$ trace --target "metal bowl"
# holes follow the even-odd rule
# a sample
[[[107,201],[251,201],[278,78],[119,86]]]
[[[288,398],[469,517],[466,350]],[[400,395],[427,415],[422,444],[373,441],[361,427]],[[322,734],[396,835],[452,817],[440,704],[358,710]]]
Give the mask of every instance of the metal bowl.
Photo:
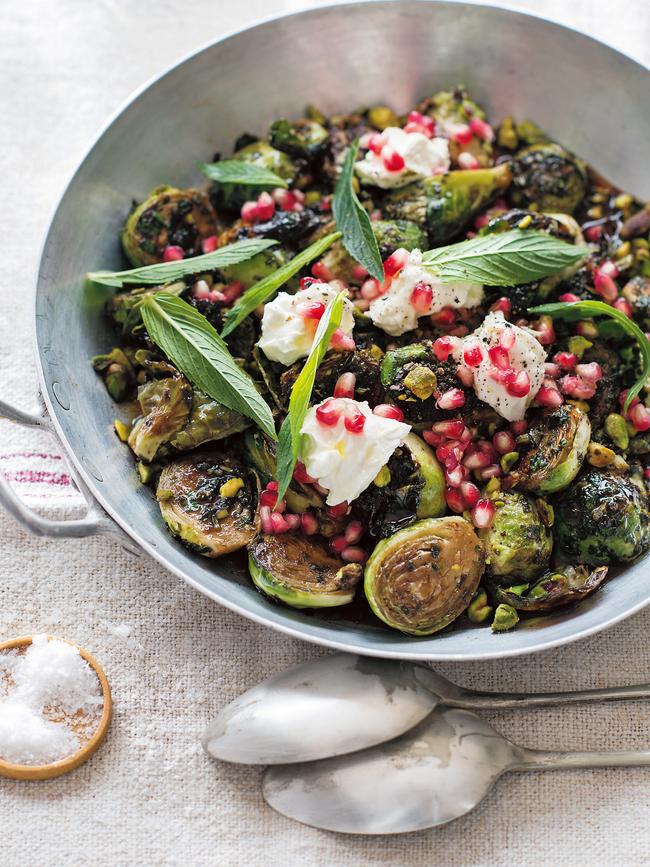
[[[2,413],[28,424],[50,425],[67,451],[90,503],[88,516],[67,525],[38,518],[16,499],[6,484],[0,484],[0,500],[35,533],[63,536],[116,531],[115,522],[145,551],[202,593],[239,613],[291,635],[328,646],[369,655],[440,660],[492,658],[534,652],[580,638],[604,628],[640,609],[650,601],[646,562],[630,566],[583,605],[546,621],[543,628],[521,628],[511,633],[492,635],[489,629],[455,628],[428,639],[410,638],[390,630],[363,613],[361,603],[355,611],[305,612],[274,605],[254,589],[239,559],[211,561],[190,554],[167,534],[151,494],[135,482],[132,458],[113,433],[114,406],[88,363],[90,357],[111,347],[115,340],[102,314],[103,297],[84,290],[83,277],[88,270],[122,267],[117,235],[132,200],[164,181],[181,186],[202,182],[195,165],[216,151],[228,153],[235,136],[244,130],[263,131],[274,117],[299,115],[308,101],[328,112],[350,110],[359,105],[386,101],[400,111],[436,90],[464,82],[493,116],[531,116],[552,134],[622,186],[650,199],[650,178],[646,169],[646,144],[650,137],[649,72],[625,56],[583,35],[539,18],[491,7],[441,2],[383,2],[326,7],[268,21],[214,43],[167,71],[135,96],[107,126],[73,177],[57,209],[46,238],[36,286],[35,323],[42,392],[52,422],[2,406]]]

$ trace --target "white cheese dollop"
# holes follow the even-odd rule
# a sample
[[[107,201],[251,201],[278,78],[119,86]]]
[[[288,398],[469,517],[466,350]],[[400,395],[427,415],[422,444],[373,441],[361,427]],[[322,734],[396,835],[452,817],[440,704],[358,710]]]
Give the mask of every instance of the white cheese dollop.
[[[258,346],[269,360],[289,366],[299,359],[308,356],[312,346],[317,324],[317,320],[307,320],[299,313],[298,305],[304,302],[321,302],[326,304],[338,294],[337,290],[323,282],[316,282],[307,288],[299,291],[294,295],[284,292],[279,293],[274,300],[265,305],[261,326],[261,335]],[[353,305],[348,299],[344,299],[341,328],[346,334],[351,335],[354,327]]]
[[[438,312],[444,308],[475,307],[482,302],[484,296],[483,285],[469,282],[442,283],[431,270],[425,268],[421,265],[422,255],[420,251],[414,249],[409,255],[409,262],[392,281],[388,292],[371,303],[368,314],[374,324],[392,336],[398,336],[415,328],[419,316],[428,315]],[[431,286],[433,292],[432,303],[426,311],[418,311],[411,302],[411,292],[420,281]]]
[[[528,408],[541,386],[545,375],[544,366],[546,359],[546,352],[535,336],[525,330],[507,322],[501,312],[493,312],[488,315],[480,327],[465,338],[462,347],[454,353],[458,361],[462,361],[463,346],[474,344],[478,340],[484,354],[479,366],[472,369],[474,377],[474,388],[478,397],[493,408],[496,412],[508,421],[518,421],[523,419]],[[524,397],[516,397],[509,394],[505,385],[495,380],[490,374],[493,364],[489,357],[487,349],[498,345],[504,328],[512,329],[516,335],[514,345],[508,350],[511,367],[517,372],[525,370],[530,380],[530,392]]]
[[[445,173],[450,167],[449,148],[447,138],[430,138],[419,132],[408,133],[397,127],[388,127],[382,133],[386,138],[386,144],[402,156],[406,165],[399,171],[392,171],[386,168],[381,156],[369,150],[363,159],[355,164],[356,173],[364,183],[387,189],[401,187],[417,179],[430,177],[435,173]]]
[[[320,422],[316,415],[317,406],[310,408],[301,429],[302,439],[301,458],[309,475],[328,490],[327,504],[333,506],[343,502],[351,502],[372,483],[378,473],[410,431],[408,424],[373,414],[368,403],[346,398],[336,398],[342,412],[336,425],[329,426]],[[346,411],[361,411],[365,418],[364,429],[359,433],[352,433],[346,429],[344,419]]]

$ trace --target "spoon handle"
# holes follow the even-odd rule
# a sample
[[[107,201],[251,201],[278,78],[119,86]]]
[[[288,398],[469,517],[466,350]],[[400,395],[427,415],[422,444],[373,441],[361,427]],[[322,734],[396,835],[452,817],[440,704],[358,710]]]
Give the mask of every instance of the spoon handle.
[[[650,750],[638,751],[631,750],[623,751],[577,751],[565,752],[522,749],[516,765],[511,768],[515,770],[533,770],[577,768],[620,767],[650,766]]]
[[[626,700],[650,697],[650,684],[637,685],[564,692],[527,694],[521,693],[496,693],[484,692],[461,689],[458,695],[454,695],[453,705],[460,708],[473,709],[488,709],[523,708],[547,705],[557,705],[596,701],[615,700]]]

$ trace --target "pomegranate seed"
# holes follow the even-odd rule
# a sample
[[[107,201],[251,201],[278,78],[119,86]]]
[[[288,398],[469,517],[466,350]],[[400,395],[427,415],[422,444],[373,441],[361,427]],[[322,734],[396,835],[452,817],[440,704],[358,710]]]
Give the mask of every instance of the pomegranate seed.
[[[448,485],[455,488],[459,487],[464,479],[463,468],[459,465],[452,469],[446,470],[445,475],[446,480]]]
[[[511,423],[510,427],[512,432],[516,437],[526,432],[528,428],[528,423],[524,420],[519,420]]]
[[[260,513],[260,518],[261,526],[263,533],[267,534],[271,534],[273,531],[273,524],[271,520],[271,507],[267,506],[261,506],[259,511]]]
[[[292,191],[292,194],[299,204],[304,204],[305,200],[305,193],[300,190],[296,189]]]
[[[636,430],[640,432],[648,430],[650,427],[650,410],[639,402],[630,409],[629,414],[629,419]]]
[[[443,362],[447,360],[452,353],[458,346],[460,342],[457,338],[445,336],[436,339],[433,344],[433,351],[439,361]]]
[[[619,404],[623,407],[627,399],[629,389],[625,389],[620,392],[618,399]],[[630,404],[630,408],[637,405],[640,401],[637,395],[632,400]]]
[[[337,328],[333,333],[330,342],[330,347],[338,351],[346,351],[344,352],[354,351],[355,347],[355,343],[353,338],[345,333],[341,328]]]
[[[352,271],[353,276],[355,280],[359,281],[363,281],[367,277],[368,273],[367,269],[358,263],[353,266]]]
[[[566,351],[555,353],[554,359],[555,363],[560,367],[567,370],[570,370],[574,368],[578,362],[578,357],[573,353]]]
[[[494,140],[494,131],[488,122],[475,116],[470,122],[469,127],[472,133],[485,141],[490,142]]]
[[[553,323],[551,317],[544,315],[536,323],[535,335],[538,341],[543,345],[549,345],[555,342],[556,338]]]
[[[441,463],[443,463],[447,470],[452,470],[459,465],[459,455],[457,455],[454,449],[448,445],[443,443],[436,448],[436,456]]]
[[[465,428],[459,439],[464,448],[467,448],[473,437],[473,432],[469,428]]]
[[[564,394],[577,399],[588,399],[594,396],[596,388],[595,383],[590,383],[586,382],[576,375],[566,375],[560,381],[560,386],[561,390]]]
[[[461,494],[464,500],[465,508],[471,509],[476,505],[480,498],[480,492],[478,487],[470,481],[462,481],[460,488]]]
[[[347,514],[349,506],[346,500],[340,503],[333,506],[326,506],[326,512],[328,516],[335,520],[338,520],[342,518]]]
[[[602,234],[603,230],[602,225],[595,225],[587,228],[584,232],[585,238],[589,241],[593,243],[598,242]]]
[[[307,319],[320,320],[324,314],[326,308],[324,303],[316,301],[308,301],[306,302],[302,302],[297,305],[297,311],[303,318]]]
[[[460,389],[456,388],[452,388],[442,394],[436,402],[437,408],[445,410],[450,409],[457,409],[465,405],[465,393]]]
[[[299,287],[301,291],[308,289],[313,286],[321,283],[313,277],[309,276],[305,277],[301,277]]]
[[[260,504],[263,506],[267,506],[273,508],[277,501],[277,493],[269,490],[263,490],[260,494]]]
[[[474,380],[474,375],[472,369],[463,364],[462,364],[457,367],[456,373],[458,378],[463,385],[468,388],[473,386]]]
[[[311,267],[311,272],[314,277],[322,281],[327,282],[335,277],[335,276],[327,266],[321,261],[316,261]]]
[[[420,124],[413,122],[408,122],[403,128],[404,132],[409,133],[419,133],[427,137],[427,138],[431,138],[432,136],[428,129]]]
[[[271,480],[267,483],[266,488],[267,490],[278,491],[279,489],[279,484],[276,480]]]
[[[544,372],[546,376],[554,379],[559,377],[561,372],[559,365],[554,363],[546,362],[544,364]]]
[[[489,348],[488,353],[490,359],[496,368],[504,371],[510,368],[509,352],[503,346],[498,345],[493,347]]]
[[[376,278],[367,278],[362,285],[360,289],[360,293],[362,297],[370,301],[374,300],[382,294],[381,284],[379,282]]]
[[[585,363],[577,364],[575,368],[575,373],[586,382],[591,383],[595,383],[599,381],[603,378],[603,372],[601,366],[596,362],[592,362],[590,363]]]
[[[463,435],[466,429],[464,422],[459,419],[452,419],[436,422],[432,426],[432,431],[451,439],[458,439]]]
[[[185,255],[183,248],[179,246],[174,245],[170,245],[164,248],[163,255],[163,262],[178,261],[184,259]]]
[[[357,546],[349,546],[344,548],[340,556],[346,562],[351,562],[363,564],[367,561],[368,555],[366,551]]]
[[[316,480],[307,473],[305,466],[299,459],[296,463],[293,473],[293,479],[299,483],[304,484],[313,484]]]
[[[374,407],[373,412],[376,415],[380,417],[391,419],[401,422],[404,420],[404,412],[398,407],[391,404],[381,404]]]
[[[310,512],[305,512],[300,517],[300,521],[302,532],[306,535],[312,535],[318,532],[319,526],[318,520],[314,514]]]
[[[217,235],[212,235],[203,239],[201,243],[201,248],[203,253],[205,254],[215,251],[219,246],[219,239]]]
[[[388,141],[388,137],[386,133],[372,133],[368,140],[367,147],[378,156],[381,154],[382,150]]]
[[[476,217],[474,221],[474,228],[478,231],[486,226],[489,223],[490,217],[485,213]]]
[[[477,475],[481,481],[487,481],[491,478],[499,477],[502,476],[502,472],[501,467],[497,464],[491,464],[486,467],[477,471]]]
[[[633,318],[633,310],[629,302],[624,297],[619,297],[614,301],[612,306],[617,309],[623,313],[629,318]]]
[[[505,327],[501,333],[499,340],[499,345],[507,351],[510,351],[513,347],[516,341],[516,334],[514,328],[510,327]]]
[[[397,248],[384,262],[384,274],[387,276],[394,277],[408,264],[409,258],[409,252],[403,248]]]
[[[288,526],[292,530],[298,530],[301,526],[301,519],[300,515],[294,514],[284,514],[284,519]]]
[[[299,204],[293,192],[282,188],[277,188],[272,191],[272,196],[276,204],[282,211],[289,212],[296,210]]]
[[[269,220],[275,215],[276,205],[271,195],[267,192],[262,192],[257,199],[257,217],[260,221]]]
[[[469,470],[478,470],[486,467],[491,463],[491,459],[489,455],[483,452],[476,450],[471,453],[469,448],[463,461],[463,465]]]
[[[409,300],[416,311],[422,315],[426,314],[431,306],[433,299],[433,290],[431,286],[421,281],[414,286]]]
[[[283,515],[282,515],[276,511],[271,513],[270,518],[272,526],[272,532],[276,534],[281,534],[289,531],[290,527]]]
[[[362,432],[364,428],[366,419],[363,413],[355,407],[348,407],[345,412],[344,425],[349,432],[357,434]]]
[[[576,294],[568,292],[563,294],[559,296],[559,301],[566,303],[572,303],[579,302],[581,299]]]
[[[337,424],[341,416],[342,408],[339,401],[331,399],[327,399],[316,408],[315,414],[318,421],[325,426],[333,426]]]
[[[205,281],[201,280],[195,284],[192,294],[195,299],[212,302],[226,302],[226,295],[222,292],[209,289],[208,285]]]
[[[618,297],[618,288],[612,277],[605,273],[601,269],[597,269],[594,275],[594,289],[596,293],[609,303],[613,302]]]
[[[241,219],[245,222],[253,223],[258,219],[258,205],[256,201],[248,201],[243,204],[240,213]]]
[[[616,263],[611,260],[604,260],[599,266],[597,270],[606,275],[614,279],[618,277],[620,272],[618,267]]]
[[[425,129],[430,136],[433,136],[435,132],[435,120],[431,117],[414,110],[408,113],[407,119],[408,123],[416,124]]]
[[[473,135],[469,125],[465,124],[455,124],[452,126],[450,138],[454,141],[460,144],[468,144],[472,141]]]
[[[462,152],[458,155],[457,160],[458,166],[463,170],[474,170],[480,168],[480,162],[474,155],[468,152]]]
[[[431,446],[435,448],[440,445],[444,442],[444,437],[429,430],[422,431],[422,436],[427,443]]]
[[[510,300],[506,296],[502,296],[493,303],[493,305],[489,308],[491,312],[502,312],[506,317],[510,315],[512,310],[512,304]]]
[[[348,523],[345,529],[344,534],[345,538],[349,544],[354,544],[360,540],[364,533],[364,528],[362,523],[356,519]]]
[[[224,288],[223,294],[225,301],[229,304],[234,302],[244,291],[244,286],[242,282],[238,281],[233,281]]]
[[[466,343],[463,353],[463,358],[466,365],[471,368],[478,367],[483,360],[483,351],[479,341],[474,339]]]
[[[540,405],[551,408],[556,408],[560,406],[564,403],[564,399],[561,393],[555,388],[550,387],[546,385],[542,385],[536,395],[536,400]]]
[[[356,380],[355,374],[350,372],[344,372],[338,379],[334,388],[334,397],[339,398],[348,398],[353,399]]]
[[[460,490],[461,489],[448,486],[445,491],[445,497],[447,504],[452,511],[460,515],[466,508],[464,499]]]
[[[497,452],[502,455],[514,451],[516,446],[515,438],[508,430],[501,430],[494,434],[492,442]]]
[[[340,555],[347,546],[347,541],[344,535],[340,535],[330,538],[330,547],[335,553]]]
[[[476,442],[478,450],[490,457],[492,461],[497,461],[497,454],[495,450],[492,442],[488,440],[481,439]]]
[[[403,170],[405,166],[404,157],[391,147],[389,146],[383,146],[381,153],[381,158],[385,168],[389,171],[398,172]]]
[[[474,526],[478,528],[485,529],[490,527],[494,519],[496,511],[493,503],[489,499],[481,498],[471,510],[471,516]]]
[[[524,369],[518,372],[513,380],[507,383],[506,387],[508,394],[514,397],[525,397],[530,393],[531,385],[529,375]]]
[[[456,314],[454,310],[447,307],[431,315],[431,323],[442,328],[449,328],[453,327],[456,321]]]

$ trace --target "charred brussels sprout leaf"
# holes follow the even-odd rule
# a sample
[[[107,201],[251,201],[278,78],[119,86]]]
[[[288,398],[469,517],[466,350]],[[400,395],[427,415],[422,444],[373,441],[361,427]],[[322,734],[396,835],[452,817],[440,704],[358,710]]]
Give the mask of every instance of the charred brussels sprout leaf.
[[[577,475],[586,455],[591,435],[591,426],[588,416],[574,405],[564,405],[558,409],[542,412],[530,425],[527,431],[517,439],[517,450],[520,456],[519,462],[510,474],[510,478],[518,488],[544,495],[557,492],[568,486]]]
[[[570,214],[574,212],[585,196],[588,181],[586,164],[556,143],[529,146],[518,153],[511,164],[513,179],[510,195],[511,200],[515,206],[524,208],[534,204],[541,211],[556,211]]]
[[[324,153],[328,139],[327,130],[317,121],[309,119],[303,119],[292,122],[285,119],[279,119],[272,124],[269,131],[269,139],[272,146],[278,150],[288,154],[293,157],[298,157],[310,161]]]
[[[452,171],[440,177],[415,182],[392,192],[387,195],[382,210],[384,217],[393,220],[406,220],[414,222],[427,232],[429,242],[434,246],[450,240],[464,229],[478,213],[485,209],[496,196],[508,187],[511,181],[511,172],[508,164],[504,163],[494,167],[468,171]]]
[[[488,574],[501,581],[512,577],[526,579],[536,576],[547,567],[551,555],[553,544],[552,534],[545,524],[533,499],[516,492],[504,493],[495,501],[496,513],[491,527],[479,531],[479,535],[484,545],[486,554],[486,567]]]
[[[420,521],[379,542],[366,565],[364,590],[373,612],[390,627],[411,635],[422,636],[433,634],[454,621],[468,606],[478,586],[484,564],[483,548],[471,525],[460,517],[442,517]]]
[[[276,478],[277,469],[276,458],[276,444],[260,431],[255,429],[250,429],[245,433],[243,454],[245,462],[255,469],[264,485],[269,481]],[[324,508],[324,500],[311,485],[303,485],[293,481],[285,493],[284,498],[290,511],[295,514],[300,514],[311,508],[320,509]]]
[[[149,381],[138,390],[138,401],[143,415],[135,421],[127,442],[135,455],[145,461],[150,462],[155,458],[160,448],[178,435],[188,421],[192,405],[192,387],[182,374]]]
[[[418,519],[439,517],[446,511],[444,473],[433,452],[426,443],[411,432],[392,455],[377,481],[364,490],[353,504],[354,510],[368,527],[371,536],[382,538],[389,536]]]
[[[362,567],[358,564],[345,564],[333,555],[324,542],[296,533],[288,533],[280,535],[262,535],[249,544],[249,570],[254,584],[264,593],[293,607],[300,608],[334,607],[344,605],[352,601],[356,586],[362,574]]]
[[[192,400],[192,406],[188,420],[183,427],[169,442],[170,448],[180,451],[187,451],[208,442],[222,439],[239,432],[250,426],[251,421],[239,413],[222,405],[198,389],[193,389]]]
[[[171,533],[193,552],[209,557],[217,557],[243,548],[253,539],[258,531],[257,503],[258,485],[254,472],[239,466],[228,457],[216,452],[195,452],[190,456],[170,463],[162,470],[156,492],[162,515]]]
[[[608,572],[608,566],[598,567],[592,571],[581,565],[576,566],[566,566],[555,571],[549,571],[532,584],[515,587],[497,587],[494,591],[497,601],[511,606],[518,611],[533,614],[546,614],[563,607],[578,603],[597,589],[604,582]]]
[[[266,169],[288,182],[294,179],[296,171],[292,160],[287,154],[280,151],[263,141],[255,141],[236,151],[233,155],[232,160],[238,160],[256,165]],[[263,190],[268,189],[268,185],[257,187],[246,184],[217,183],[211,191],[211,196],[217,207],[229,210],[239,210],[245,201],[256,198]]]
[[[308,207],[301,211],[287,211],[277,210],[270,220],[260,223],[256,223],[246,229],[243,233],[243,237],[260,237],[273,239],[285,243],[294,244],[314,232],[323,222],[323,218],[313,210]]]
[[[382,401],[383,390],[380,380],[380,367],[381,351],[375,347],[367,350],[358,350],[354,352],[328,352],[317,371],[312,394],[311,402],[315,404],[332,395],[338,378],[342,373],[349,372],[355,374],[355,396],[357,400],[367,401],[373,406]],[[284,406],[288,405],[291,390],[303,366],[303,362],[298,362],[281,374],[279,382],[280,403]]]
[[[216,215],[207,195],[200,191],[192,189],[182,190],[169,186],[154,188],[145,201],[134,208],[128,217],[122,232],[122,246],[127,257],[134,267],[156,264],[163,261],[163,252],[167,246],[180,246],[188,257],[201,253],[201,240],[217,233]]]
[[[650,548],[650,522],[647,497],[628,477],[605,471],[590,470],[584,474],[558,498],[555,504],[555,530],[557,541],[566,553],[584,563],[592,565],[626,563],[635,559]]]
[[[143,330],[141,307],[143,301],[147,296],[160,292],[165,292],[179,297],[187,288],[184,282],[180,281],[163,287],[144,287],[117,293],[107,302],[106,309],[107,314],[120,329],[124,337],[135,338],[139,336]]]

